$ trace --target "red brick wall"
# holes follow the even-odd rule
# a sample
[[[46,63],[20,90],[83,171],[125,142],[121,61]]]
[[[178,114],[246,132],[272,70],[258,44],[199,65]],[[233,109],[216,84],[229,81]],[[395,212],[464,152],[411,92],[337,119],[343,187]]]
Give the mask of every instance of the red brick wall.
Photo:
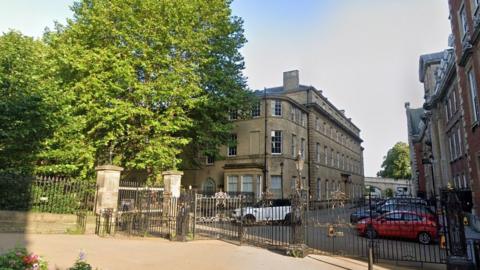
[[[424,166],[422,163],[423,152],[422,143],[416,143],[414,144],[415,158],[415,162],[419,173],[418,176],[418,192],[422,192],[424,195],[426,190],[425,171]]]
[[[475,74],[477,85],[477,92],[480,85],[480,64],[479,62],[480,54],[479,50],[480,46],[478,41],[473,47],[473,53],[469,58],[465,67],[459,66],[457,60],[457,74],[459,82],[459,86],[461,93],[464,122],[464,129],[466,137],[466,143],[468,146],[468,158],[470,184],[473,193],[474,207],[476,208],[477,214],[480,214],[480,193],[479,170],[478,158],[480,153],[480,126],[478,125],[474,126],[472,122],[472,111],[470,99],[470,90],[466,73],[470,67],[473,67]],[[449,0],[451,26],[453,34],[455,38],[455,54],[458,61],[462,55],[462,39],[459,26],[459,12],[462,4],[466,5],[465,6],[470,33],[473,33],[473,21],[471,1],[455,0]]]

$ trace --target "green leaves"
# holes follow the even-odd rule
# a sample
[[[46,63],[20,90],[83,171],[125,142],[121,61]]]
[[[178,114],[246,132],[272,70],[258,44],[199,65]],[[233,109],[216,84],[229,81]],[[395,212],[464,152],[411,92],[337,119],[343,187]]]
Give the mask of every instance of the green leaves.
[[[245,44],[241,19],[232,16],[228,0],[178,0],[84,0],[75,3],[72,8],[75,16],[65,25],[57,24],[55,30],[46,31],[43,41],[35,41],[18,33],[9,33],[0,38],[0,85],[6,100],[0,101],[0,121],[0,165],[14,168],[25,165],[29,170],[45,174],[58,174],[86,177],[94,173],[93,168],[100,164],[111,163],[134,170],[146,170],[152,179],[163,170],[176,169],[186,159],[193,160],[202,151],[215,153],[218,146],[225,143],[232,127],[227,118],[229,109],[250,109],[251,94],[246,91],[245,79],[242,74],[243,59],[238,50]],[[22,156],[17,162],[7,156]]]
[[[388,152],[382,164],[382,170],[377,173],[378,176],[397,179],[411,179],[411,168],[410,161],[409,148],[408,144],[401,142],[397,142]]]

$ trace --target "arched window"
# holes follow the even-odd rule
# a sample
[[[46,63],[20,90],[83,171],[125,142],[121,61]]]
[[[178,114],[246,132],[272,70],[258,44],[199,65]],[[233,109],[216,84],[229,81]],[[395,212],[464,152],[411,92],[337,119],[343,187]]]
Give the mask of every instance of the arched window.
[[[215,181],[211,178],[209,178],[204,182],[203,187],[203,191],[204,195],[206,195],[210,196],[214,195],[216,190],[216,186]]]

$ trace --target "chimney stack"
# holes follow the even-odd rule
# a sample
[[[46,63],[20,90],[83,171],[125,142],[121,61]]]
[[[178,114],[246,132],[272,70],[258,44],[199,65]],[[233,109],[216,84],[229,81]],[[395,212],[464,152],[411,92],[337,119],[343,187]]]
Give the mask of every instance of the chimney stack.
[[[298,89],[299,87],[299,72],[298,70],[295,70],[291,71],[287,71],[283,73],[283,86],[285,91],[294,90]]]

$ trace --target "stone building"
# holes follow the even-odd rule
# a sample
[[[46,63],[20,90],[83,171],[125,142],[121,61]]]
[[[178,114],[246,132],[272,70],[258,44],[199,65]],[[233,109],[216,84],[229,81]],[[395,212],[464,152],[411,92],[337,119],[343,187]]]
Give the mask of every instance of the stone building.
[[[399,179],[376,177],[365,177],[365,185],[368,189],[369,186],[372,190],[372,197],[382,198],[386,196],[386,192],[389,188],[394,196],[412,196],[413,192],[412,185],[412,179]]]
[[[453,49],[448,49],[444,51],[420,56],[419,67],[419,80],[424,84],[424,104],[422,109],[410,109],[408,103],[406,104],[407,114],[407,121],[409,125],[409,141],[411,150],[412,166],[414,170],[414,180],[424,178],[424,187],[419,180],[419,190],[418,195],[429,198],[440,194],[440,190],[450,185],[458,189],[469,189],[467,178],[468,172],[467,168],[463,125],[463,117],[461,112],[458,85],[458,79],[455,66],[455,60]]]
[[[407,117],[408,135],[408,139],[410,154],[410,158],[412,173],[412,185],[411,190],[413,195],[420,197],[426,197],[426,177],[424,165],[422,164],[425,135],[425,125],[422,119],[424,115],[424,108],[410,108],[410,103],[406,102],[405,105]]]
[[[294,188],[295,181],[299,175],[295,165],[296,156],[300,153],[305,162],[304,168],[300,173],[303,189],[308,191],[312,200],[327,200],[332,190],[342,190],[352,198],[362,197],[364,179],[362,139],[360,137],[360,129],[352,123],[351,119],[345,116],[345,111],[337,109],[319,90],[312,86],[307,86],[299,84],[299,71],[283,72],[283,86],[254,91],[260,100],[251,113],[251,117],[247,119],[237,119],[237,112],[231,112],[231,119],[235,124],[229,145],[221,147],[220,152],[224,157],[221,161],[202,156],[202,167],[197,169],[185,170],[183,181],[184,187],[189,185],[207,195],[221,189],[229,193],[252,192],[259,198],[266,193],[274,198],[288,198]]]

